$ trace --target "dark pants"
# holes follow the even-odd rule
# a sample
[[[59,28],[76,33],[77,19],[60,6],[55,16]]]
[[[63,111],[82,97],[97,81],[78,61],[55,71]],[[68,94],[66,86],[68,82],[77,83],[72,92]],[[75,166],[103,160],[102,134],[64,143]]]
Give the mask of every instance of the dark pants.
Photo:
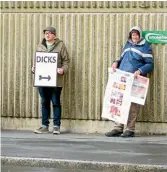
[[[38,90],[41,97],[42,113],[42,125],[47,127],[49,126],[50,110],[50,101],[52,101],[53,109],[53,125],[56,126],[60,127],[61,123],[61,106],[60,99],[62,88],[63,87],[55,87],[57,88],[49,87],[39,87]]]

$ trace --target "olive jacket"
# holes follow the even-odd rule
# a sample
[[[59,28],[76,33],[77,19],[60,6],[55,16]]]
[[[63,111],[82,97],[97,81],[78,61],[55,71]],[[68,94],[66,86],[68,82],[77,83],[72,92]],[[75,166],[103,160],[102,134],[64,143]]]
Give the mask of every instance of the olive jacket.
[[[64,70],[64,74],[60,75],[61,74],[57,74],[57,87],[63,87],[64,75],[65,74],[67,73],[68,69],[69,62],[70,62],[68,53],[65,45],[62,40],[61,40],[58,38],[56,38],[54,43],[50,49],[48,51],[47,47],[45,37],[42,41],[42,43],[38,45],[37,50],[37,52],[57,52],[58,54],[57,68],[63,68]]]

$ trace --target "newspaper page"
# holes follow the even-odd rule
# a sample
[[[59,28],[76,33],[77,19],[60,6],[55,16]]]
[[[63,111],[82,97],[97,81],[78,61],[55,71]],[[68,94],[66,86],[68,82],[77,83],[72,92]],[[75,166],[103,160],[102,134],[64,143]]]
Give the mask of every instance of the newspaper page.
[[[134,78],[134,79],[131,92],[131,102],[132,102],[143,105],[145,104],[145,102],[148,90],[149,82],[149,78],[144,77],[139,75],[139,76],[136,77],[138,78]]]
[[[127,123],[128,118],[129,114],[129,110],[131,105],[131,90],[134,78],[133,74],[116,69],[116,70],[117,71],[113,72],[112,68],[109,68],[109,76],[107,86],[105,92],[104,100],[103,103],[102,118],[104,118],[126,125]]]

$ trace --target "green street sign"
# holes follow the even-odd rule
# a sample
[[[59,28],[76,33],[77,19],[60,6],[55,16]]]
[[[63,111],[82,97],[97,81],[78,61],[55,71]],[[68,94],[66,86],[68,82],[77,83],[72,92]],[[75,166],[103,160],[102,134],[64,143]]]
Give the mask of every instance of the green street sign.
[[[155,44],[167,44],[167,31],[142,31],[142,37],[146,39],[147,42]]]

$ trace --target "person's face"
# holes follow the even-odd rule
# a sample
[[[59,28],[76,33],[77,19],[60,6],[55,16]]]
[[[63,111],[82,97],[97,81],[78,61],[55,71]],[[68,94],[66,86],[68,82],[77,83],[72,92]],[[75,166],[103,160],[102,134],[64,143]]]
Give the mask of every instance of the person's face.
[[[47,42],[48,41],[53,41],[54,40],[56,36],[52,33],[49,31],[45,31],[44,35]]]
[[[134,31],[131,35],[131,38],[133,43],[138,43],[136,42],[140,40],[140,39],[139,35],[135,32]]]

